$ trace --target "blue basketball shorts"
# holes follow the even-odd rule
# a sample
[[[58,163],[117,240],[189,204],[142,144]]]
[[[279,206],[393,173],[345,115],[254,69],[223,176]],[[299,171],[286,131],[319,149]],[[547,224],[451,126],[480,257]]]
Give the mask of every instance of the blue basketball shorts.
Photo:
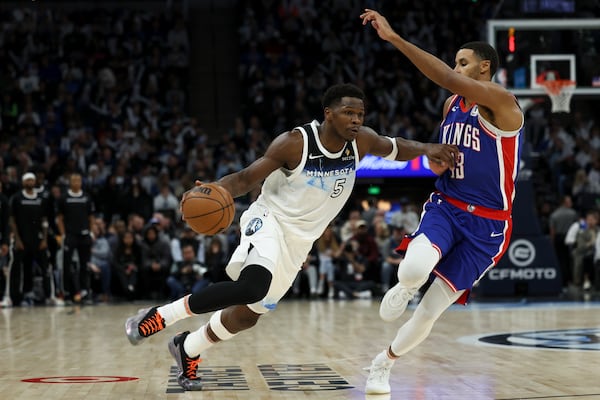
[[[440,193],[433,193],[424,205],[420,223],[416,231],[411,234],[408,239],[416,237],[421,233],[425,234],[435,248],[439,251],[441,258],[432,273],[444,281],[455,291],[465,289],[469,291],[478,280],[485,274],[487,270],[495,266],[508,248],[512,229],[512,219],[498,220],[481,217],[452,205]],[[400,245],[400,250],[405,249],[407,244]]]

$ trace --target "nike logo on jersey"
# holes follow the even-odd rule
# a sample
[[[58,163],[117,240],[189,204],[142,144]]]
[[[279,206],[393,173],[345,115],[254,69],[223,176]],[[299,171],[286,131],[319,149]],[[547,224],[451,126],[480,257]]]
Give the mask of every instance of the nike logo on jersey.
[[[456,112],[458,108],[457,106],[453,106],[452,108],[452,112]]]
[[[493,237],[498,237],[503,235],[503,232],[498,233],[494,232],[493,231],[490,235],[490,237],[495,238]]]
[[[322,155],[317,155],[309,154],[308,158],[312,160],[312,159],[316,159],[324,157],[324,155],[320,154]]]

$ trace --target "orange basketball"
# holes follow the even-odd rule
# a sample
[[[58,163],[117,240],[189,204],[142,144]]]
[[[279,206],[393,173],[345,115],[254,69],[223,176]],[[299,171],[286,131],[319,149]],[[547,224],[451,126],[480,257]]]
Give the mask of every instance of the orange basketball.
[[[222,186],[215,183],[207,183],[196,187],[186,195],[181,204],[183,218],[188,225],[197,233],[209,235],[214,235],[223,231],[229,227],[233,221],[235,214],[235,208],[233,199],[230,193]]]

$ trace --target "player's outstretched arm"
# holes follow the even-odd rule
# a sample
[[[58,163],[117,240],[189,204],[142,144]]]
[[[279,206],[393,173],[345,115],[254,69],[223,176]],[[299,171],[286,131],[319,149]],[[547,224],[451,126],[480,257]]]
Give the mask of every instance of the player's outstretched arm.
[[[407,161],[423,155],[427,156],[431,162],[437,163],[445,167],[453,167],[455,160],[459,153],[459,148],[455,145],[433,143],[427,143],[396,137],[395,139],[397,150],[395,160],[400,161]],[[371,128],[364,126],[360,129],[359,146],[367,153],[378,156],[385,157],[391,154],[393,150],[393,146],[389,138],[379,135]]]
[[[380,37],[393,45],[399,50],[425,75],[430,79],[439,85],[447,89],[452,90],[447,86],[449,81],[451,81],[452,76],[457,74],[443,61],[431,54],[421,49],[404,39],[392,29],[387,19],[378,12],[370,9],[365,9],[365,11],[360,17],[364,26],[370,23]]]
[[[399,50],[428,78],[440,86],[484,106],[496,112],[512,114],[515,120],[511,125],[520,125],[520,117],[516,109],[513,95],[501,86],[490,81],[473,79],[456,72],[443,61],[404,39],[392,29],[387,19],[375,10],[367,9],[361,16],[363,25],[370,23],[380,37],[393,45]]]

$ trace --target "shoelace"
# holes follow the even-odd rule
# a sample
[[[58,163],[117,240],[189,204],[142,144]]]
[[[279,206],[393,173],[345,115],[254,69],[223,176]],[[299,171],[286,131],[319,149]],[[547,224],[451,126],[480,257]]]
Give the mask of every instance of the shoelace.
[[[369,372],[372,372],[369,377],[368,381],[374,381],[372,380],[380,381],[385,379],[387,374],[391,367],[385,364],[374,364],[369,367]]]
[[[145,319],[140,323],[139,328],[140,333],[145,337],[149,336],[163,329],[164,329],[164,320],[161,315],[157,311],[149,318]]]
[[[198,364],[202,363],[202,359],[198,357],[199,358],[192,358],[186,357],[186,367],[185,376],[189,379],[193,379],[191,380],[197,379],[197,370]]]
[[[389,370],[392,367],[381,364],[377,365],[373,363],[370,367],[364,368],[370,372],[370,374],[367,380],[371,382],[372,381],[381,381],[386,379],[386,375]]]

